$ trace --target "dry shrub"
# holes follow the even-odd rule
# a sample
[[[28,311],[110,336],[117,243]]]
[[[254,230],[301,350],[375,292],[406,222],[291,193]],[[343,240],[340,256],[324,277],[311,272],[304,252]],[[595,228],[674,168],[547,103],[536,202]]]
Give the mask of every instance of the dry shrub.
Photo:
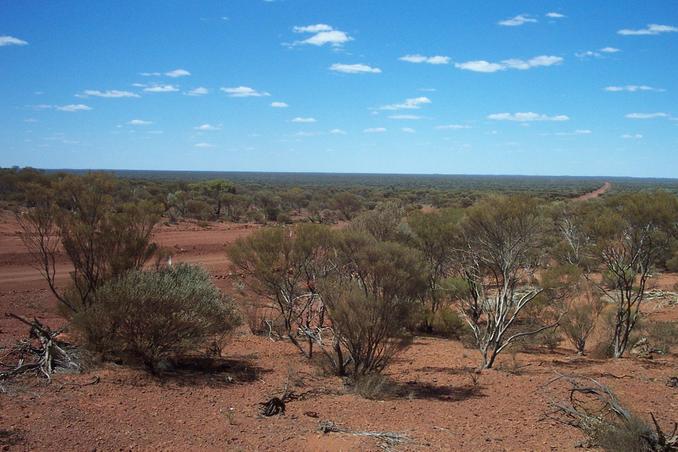
[[[324,287],[324,297],[335,333],[342,346],[346,349],[351,358],[349,365],[351,374],[355,377],[366,374],[379,373],[390,363],[393,357],[412,342],[404,327],[408,322],[415,304],[395,296],[390,297],[378,296],[368,293],[355,282],[342,283]]]
[[[395,389],[394,384],[389,378],[381,374],[375,374],[373,373],[359,376],[351,381],[351,388],[353,392],[364,398],[372,400],[380,400],[385,398],[394,394]]]
[[[657,351],[663,354],[669,354],[674,346],[678,345],[678,324],[674,321],[648,321],[645,325],[644,331],[652,347]]]
[[[466,323],[456,310],[449,306],[443,306],[437,310],[433,316],[432,324],[433,332],[444,337],[458,340],[467,335],[472,334]]]
[[[605,306],[600,297],[591,290],[584,291],[581,297],[575,298],[570,301],[567,308],[567,312],[561,320],[560,325],[567,338],[575,347],[578,354],[584,354],[587,341],[594,329]]]
[[[197,350],[211,340],[218,344],[223,342],[224,337],[239,323],[232,301],[224,296],[211,281],[207,272],[196,266],[180,265],[153,271],[132,271],[103,285],[96,293],[96,302],[74,316],[73,325],[81,334],[88,348],[100,353],[106,358],[140,360],[153,372],[159,371],[159,365],[185,353]]]

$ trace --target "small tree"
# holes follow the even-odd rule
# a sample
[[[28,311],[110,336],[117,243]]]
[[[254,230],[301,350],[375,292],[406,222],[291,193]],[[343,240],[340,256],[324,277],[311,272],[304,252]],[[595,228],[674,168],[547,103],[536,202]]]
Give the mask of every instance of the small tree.
[[[331,201],[332,207],[340,212],[345,220],[351,220],[356,212],[358,212],[362,207],[362,202],[360,198],[353,193],[347,191],[343,191],[336,194]]]
[[[323,324],[323,311],[321,301],[316,291],[316,281],[318,276],[327,272],[323,259],[325,247],[331,244],[331,232],[325,226],[310,224],[301,224],[290,228],[278,227],[261,229],[249,236],[238,240],[228,248],[227,252],[235,271],[241,275],[244,281],[255,293],[272,301],[281,314],[289,340],[310,358],[313,352],[314,332]],[[297,331],[307,336],[308,350],[306,353],[296,337]]]
[[[493,197],[483,201],[468,209],[467,214],[463,221],[459,239],[456,263],[456,273],[466,282],[466,290],[456,301],[473,334],[482,356],[482,368],[491,368],[498,354],[518,338],[539,333],[557,325],[553,324],[526,331],[515,331],[521,311],[544,290],[536,284],[533,274],[539,263],[539,254],[542,229],[542,220],[539,207],[533,199],[522,196]]]
[[[40,193],[32,203],[36,206],[16,216],[22,231],[21,238],[53,293],[61,303],[73,312],[91,304],[96,289],[109,279],[120,275],[131,269],[140,269],[155,251],[156,247],[151,241],[152,230],[159,219],[159,207],[145,201],[122,203],[113,198],[117,187],[114,177],[105,174],[93,173],[84,176],[66,176],[51,189]],[[59,290],[55,284],[56,256],[62,249],[72,263],[71,284],[68,291]]]
[[[421,269],[421,261],[415,251],[397,243],[379,242],[367,235],[350,232],[342,233],[337,241],[337,251],[338,272],[323,281],[321,291],[330,319],[335,338],[336,368],[340,375],[345,374],[347,361],[343,359],[345,349],[350,358],[350,373],[355,377],[371,373],[379,373],[388,365],[393,357],[409,343],[406,330],[416,301],[426,289],[426,278]]]
[[[373,210],[366,211],[355,217],[350,226],[351,229],[368,233],[378,240],[389,240],[394,241],[398,238],[399,228],[402,222],[405,212],[400,203],[393,201],[378,204]]]
[[[450,272],[452,253],[457,232],[456,228],[460,215],[458,211],[448,210],[442,213],[426,213],[418,212],[410,216],[407,221],[411,231],[411,237],[414,247],[420,251],[427,268],[428,282],[428,288],[425,300],[428,304],[424,322],[424,326],[428,332],[432,332],[432,322],[442,302],[446,299],[446,289],[442,287],[442,283]]]
[[[575,348],[579,356],[585,353],[586,344],[589,337],[594,330],[604,309],[605,305],[601,298],[601,294],[599,290],[587,282],[583,282],[578,285],[578,289],[574,296],[567,300],[567,310],[561,321],[561,326],[566,336]]]
[[[214,179],[193,184],[191,188],[195,191],[201,194],[211,201],[214,211],[213,209],[214,218],[218,219],[221,217],[224,195],[231,193],[231,194],[235,193],[235,186],[226,180]]]
[[[665,254],[675,236],[678,223],[678,197],[667,192],[658,191],[623,194],[607,198],[602,203],[592,203],[575,208],[563,215],[560,224],[565,243],[570,247],[569,259],[580,266],[589,281],[600,289],[616,306],[612,347],[612,353],[615,358],[621,357],[629,345],[629,339],[639,317],[641,304],[644,299],[647,281],[655,265]],[[595,277],[596,272],[605,272],[611,282],[607,285],[599,283]]]

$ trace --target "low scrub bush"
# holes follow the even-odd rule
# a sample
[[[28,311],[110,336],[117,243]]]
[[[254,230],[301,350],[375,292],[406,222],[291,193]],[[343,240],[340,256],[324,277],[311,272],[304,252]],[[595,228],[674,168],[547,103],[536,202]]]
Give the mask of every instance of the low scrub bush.
[[[74,316],[73,323],[89,348],[102,354],[105,358],[130,359],[143,362],[152,372],[158,371],[160,364],[204,346],[210,340],[217,344],[223,344],[224,338],[239,322],[233,303],[222,295],[218,288],[211,282],[206,271],[196,266],[180,265],[152,271],[132,271],[103,285],[96,293],[96,302]]]

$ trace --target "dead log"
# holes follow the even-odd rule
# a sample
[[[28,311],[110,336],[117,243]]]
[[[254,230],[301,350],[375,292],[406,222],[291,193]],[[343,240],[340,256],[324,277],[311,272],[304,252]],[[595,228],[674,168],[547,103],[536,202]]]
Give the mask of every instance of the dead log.
[[[19,321],[30,327],[27,339],[20,340],[9,355],[15,356],[17,361],[16,365],[8,370],[0,372],[0,382],[28,372],[35,371],[39,376],[43,376],[49,383],[53,373],[58,370],[73,371],[80,371],[80,366],[71,353],[73,346],[56,338],[61,334],[61,330],[54,331],[36,319],[30,320],[9,312],[6,316]]]

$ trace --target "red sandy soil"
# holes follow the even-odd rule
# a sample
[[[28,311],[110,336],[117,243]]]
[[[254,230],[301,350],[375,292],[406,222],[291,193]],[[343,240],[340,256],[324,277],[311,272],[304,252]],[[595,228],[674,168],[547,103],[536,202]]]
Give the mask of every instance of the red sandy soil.
[[[522,353],[501,355],[497,370],[483,371],[474,387],[472,371],[478,363],[478,353],[455,341],[417,336],[412,346],[399,356],[387,374],[404,395],[382,401],[368,400],[349,392],[339,378],[325,376],[317,366],[309,364],[290,344],[253,336],[244,325],[224,350],[225,358],[213,372],[179,370],[160,380],[141,370],[108,364],[94,366],[81,374],[57,374],[50,386],[30,375],[6,385],[7,394],[0,394],[0,431],[10,431],[13,442],[0,435],[0,447],[18,450],[382,450],[378,439],[344,433],[318,433],[319,420],[328,420],[351,431],[386,431],[407,435],[408,441],[393,448],[397,450],[573,450],[583,436],[577,430],[544,418],[550,400],[564,395],[557,389],[543,388],[558,372],[591,376],[612,387],[623,401],[647,419],[653,411],[668,430],[670,421],[678,420],[678,391],[665,385],[668,378],[678,373],[676,354],[643,360],[629,358],[605,361],[575,356],[569,347],[550,353]],[[12,216],[0,214],[0,311],[36,317],[55,327],[62,323],[55,301],[22,248]],[[221,288],[233,290],[223,246],[255,229],[251,225],[213,224],[205,229],[190,223],[160,227],[155,240],[177,250],[172,261],[204,264]],[[286,415],[267,418],[258,415],[259,403],[279,394],[288,380],[297,393],[309,392],[305,399],[289,402]],[[0,316],[0,346],[8,347],[26,334],[24,326]],[[653,305],[652,314],[665,319],[678,319],[678,306]],[[670,289],[677,278],[672,274],[668,280],[656,279],[656,287]],[[100,383],[84,386],[95,377],[100,377]]]
[[[605,182],[601,187],[591,192],[582,195],[575,199],[577,201],[584,201],[596,198],[600,196],[609,191],[611,187],[611,183]]]

